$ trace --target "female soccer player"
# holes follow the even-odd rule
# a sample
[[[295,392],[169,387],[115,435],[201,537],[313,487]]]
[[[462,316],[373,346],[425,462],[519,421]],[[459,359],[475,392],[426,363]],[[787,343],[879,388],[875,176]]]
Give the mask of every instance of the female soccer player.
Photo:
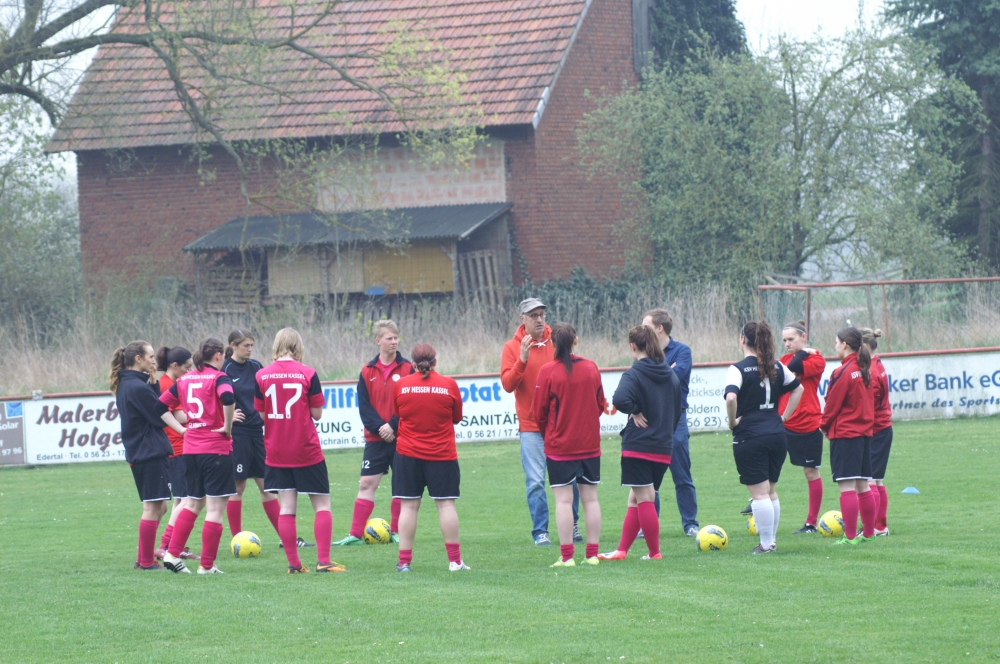
[[[601,513],[596,489],[600,481],[600,417],[606,405],[600,373],[595,363],[572,353],[578,341],[575,329],[569,323],[558,323],[552,330],[551,338],[554,344],[554,359],[539,370],[533,404],[536,420],[543,437],[549,481],[556,501],[556,520],[562,555],[551,567],[574,567],[573,512],[573,482],[576,481],[585,515],[586,549],[584,564],[599,565],[598,551],[601,525]]]
[[[680,381],[665,359],[657,337],[650,327],[638,326],[629,331],[629,342],[634,364],[622,376],[612,401],[618,411],[630,415],[641,415],[646,423],[645,427],[638,427],[631,416],[622,432],[621,485],[630,487],[627,510],[617,551],[597,555],[600,560],[623,560],[642,527],[649,553],[641,559],[660,559],[658,518],[653,501],[670,463],[674,432],[683,414]]]
[[[435,372],[436,352],[430,344],[419,344],[410,351],[416,372],[397,381],[393,397],[394,412],[398,418],[396,453],[393,463],[392,481],[393,497],[401,500],[399,523],[399,554],[397,572],[410,572],[413,546],[420,503],[425,487],[435,503],[449,561],[449,571],[470,570],[461,557],[458,517],[454,501],[460,497],[460,476],[454,427],[462,418],[462,398],[456,382]]]
[[[889,388],[887,372],[879,357],[875,353],[878,344],[877,339],[882,336],[882,330],[876,329],[862,328],[864,342],[873,354],[871,369],[875,412],[871,448],[872,470],[872,479],[869,483],[876,502],[876,514],[874,536],[886,536],[890,533],[887,524],[887,490],[883,484],[893,437],[891,404],[889,397]]]
[[[384,474],[390,470],[395,454],[398,419],[393,412],[393,398],[395,383],[414,372],[412,364],[398,352],[399,336],[398,326],[391,320],[380,320],[374,324],[374,335],[379,354],[362,368],[357,386],[357,398],[362,422],[364,426],[365,444],[359,491],[355,502],[351,529],[347,537],[334,543],[339,546],[363,544],[364,528],[375,506],[375,493]],[[391,529],[393,542],[398,542],[398,519],[402,502],[394,497],[391,502]]]
[[[302,565],[298,554],[296,520],[297,495],[308,494],[315,513],[314,528],[317,550],[317,572],[345,572],[346,568],[330,560],[332,533],[328,473],[319,438],[313,420],[321,420],[324,400],[318,373],[302,364],[304,345],[298,332],[292,328],[284,328],[276,334],[271,352],[274,363],[256,373],[254,408],[264,416],[265,489],[278,495],[280,503],[279,532],[289,564],[288,574],[304,573],[309,570]]]
[[[833,479],[838,483],[840,491],[840,503],[845,533],[837,544],[854,544],[874,538],[876,507],[868,481],[872,478],[871,443],[874,424],[874,400],[871,384],[871,355],[868,346],[863,343],[863,335],[858,328],[851,326],[840,330],[836,335],[835,350],[842,363],[831,375],[826,395],[826,403],[820,427],[830,440],[830,456]],[[862,537],[856,536],[859,511],[863,525]]]
[[[784,365],[774,359],[774,341],[772,331],[765,321],[751,321],[741,329],[740,346],[745,356],[743,360],[730,366],[727,372],[725,395],[729,427],[733,432],[733,452],[741,483],[748,487],[752,500],[751,506],[760,540],[752,553],[765,554],[776,552],[776,535],[780,518],[780,505],[776,489],[786,452],[785,421],[793,416],[804,391],[795,375]],[[783,415],[779,415],[776,407],[780,397],[787,393],[789,398]]]
[[[254,409],[254,399],[256,388],[256,374],[263,366],[251,357],[256,338],[248,331],[237,328],[230,333],[222,371],[231,379],[237,408],[243,415],[243,421],[234,421],[232,432],[232,459],[234,463],[236,482],[236,495],[227,502],[227,516],[232,536],[242,531],[242,499],[248,478],[253,478],[260,494],[264,511],[276,532],[278,532],[279,503],[277,496],[264,490],[265,458],[263,420]],[[298,545],[303,547],[309,545],[302,540]]]
[[[170,497],[168,460],[173,450],[163,428],[167,425],[182,436],[185,430],[158,399],[157,391],[149,381],[149,376],[157,370],[153,348],[146,341],[135,341],[114,351],[109,378],[110,388],[115,396],[121,424],[121,439],[144,509],[139,523],[138,554],[135,570],[158,570],[163,569],[154,559],[155,538],[161,517],[166,511]]]
[[[788,352],[779,360],[794,373],[803,387],[803,394],[793,416],[786,418],[785,428],[788,456],[791,465],[803,467],[808,489],[808,512],[803,526],[792,534],[815,533],[823,494],[823,485],[819,470],[822,458],[823,435],[819,428],[822,412],[819,401],[818,388],[826,363],[820,352],[808,346],[808,337],[803,320],[786,323],[782,331],[782,340]],[[781,395],[778,404],[778,414],[784,414],[789,400],[788,393]]]
[[[229,497],[236,494],[234,469],[231,457],[231,434],[235,405],[231,380],[221,370],[224,359],[222,341],[209,337],[192,356],[193,369],[180,377],[171,388],[160,396],[160,401],[172,410],[182,408],[187,416],[187,427],[184,439],[185,480],[188,495],[176,520],[168,549],[164,557],[164,566],[177,573],[190,573],[180,556],[201,510],[208,504],[202,532],[202,546],[198,574],[217,574],[222,573],[215,563],[223,530],[222,522]]]

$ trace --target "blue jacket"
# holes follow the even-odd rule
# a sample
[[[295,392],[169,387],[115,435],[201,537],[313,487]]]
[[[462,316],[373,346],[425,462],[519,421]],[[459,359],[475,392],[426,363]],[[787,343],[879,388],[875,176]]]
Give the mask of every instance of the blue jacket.
[[[629,414],[642,413],[648,423],[648,428],[638,428],[630,417],[626,426],[621,432],[623,450],[638,452],[668,455],[672,454],[673,434],[683,414],[681,406],[681,386],[676,374],[666,362],[655,362],[648,357],[635,362],[623,375],[613,397],[613,403],[618,411]]]
[[[681,408],[685,411],[688,407],[689,380],[692,368],[692,355],[690,347],[672,338],[664,350],[667,365],[672,367],[680,382],[681,396]]]

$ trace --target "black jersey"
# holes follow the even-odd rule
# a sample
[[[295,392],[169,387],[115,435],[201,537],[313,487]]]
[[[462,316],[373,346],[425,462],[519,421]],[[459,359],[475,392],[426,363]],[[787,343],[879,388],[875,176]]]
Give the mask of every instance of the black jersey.
[[[727,372],[727,383],[725,394],[733,393],[737,394],[737,418],[742,418],[733,431],[735,438],[744,439],[764,435],[783,434],[785,430],[777,406],[780,396],[795,389],[800,384],[795,375],[784,365],[775,360],[776,378],[770,381],[762,380],[759,371],[757,356],[748,356],[741,361],[730,366]]]
[[[227,357],[222,368],[223,372],[231,379],[237,408],[241,410],[244,415],[244,421],[240,423],[233,423],[234,428],[262,430],[264,422],[260,415],[254,408],[254,398],[257,387],[256,374],[263,366],[254,359],[248,359],[241,364],[231,358]]]

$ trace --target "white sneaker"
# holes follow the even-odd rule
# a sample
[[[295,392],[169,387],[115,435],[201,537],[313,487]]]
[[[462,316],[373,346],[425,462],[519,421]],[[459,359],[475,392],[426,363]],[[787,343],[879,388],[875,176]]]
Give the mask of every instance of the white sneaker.
[[[163,562],[164,566],[171,571],[177,573],[184,573],[189,574],[191,573],[181,558],[172,556],[169,552],[164,552]]]
[[[872,535],[876,537],[881,536],[888,536],[889,534],[889,530],[887,526],[885,529],[877,529],[879,528],[874,529],[874,535]]]
[[[200,575],[215,574],[223,574],[223,571],[213,564],[212,568],[208,569],[199,566],[197,573]]]
[[[471,569],[470,567],[464,564],[464,561],[457,562],[449,562],[449,571],[453,572],[462,571],[470,571]]]

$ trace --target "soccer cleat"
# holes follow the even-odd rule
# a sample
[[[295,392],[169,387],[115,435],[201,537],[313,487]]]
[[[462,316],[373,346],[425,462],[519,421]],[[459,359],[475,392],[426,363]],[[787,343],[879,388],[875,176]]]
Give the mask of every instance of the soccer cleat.
[[[866,537],[862,534],[858,534],[856,539],[859,543],[863,543],[870,542],[876,540],[874,535],[870,537]]]
[[[175,573],[184,573],[189,574],[191,573],[181,558],[173,556],[167,551],[164,556],[163,563],[164,567]]]
[[[390,542],[393,543],[399,543],[400,539],[399,534],[395,532],[391,532]]]
[[[643,533],[642,529],[640,529],[637,534],[636,539],[645,539],[644,533]]]
[[[752,554],[756,555],[759,554],[768,554],[777,552],[775,544],[768,548],[765,548],[759,544],[752,550]]]
[[[199,566],[197,574],[201,575],[216,574],[223,574],[223,571],[214,564],[211,568],[206,568]]]
[[[548,546],[552,544],[548,534],[543,532],[534,537],[534,542],[536,546]]]
[[[289,565],[287,573],[290,574],[305,574],[309,572],[308,568],[303,565],[297,566],[299,567]]]
[[[200,556],[191,552],[189,547],[185,547],[185,548],[180,554],[180,558],[186,560],[200,560]]]
[[[410,564],[398,563],[396,567],[396,572],[410,572],[411,568]]]
[[[338,573],[347,571],[344,566],[332,560],[331,562],[326,564],[322,563],[317,563],[316,570],[319,573]]]
[[[747,515],[752,514],[752,501],[748,502],[747,506],[740,511],[741,516],[742,515]]]
[[[697,526],[693,525],[688,527],[685,531],[685,536],[694,538],[698,536],[699,530]]]
[[[574,523],[572,538],[574,542],[578,543],[583,541],[583,537],[579,528],[578,523]]]
[[[305,541],[302,537],[297,537],[297,548],[310,547],[314,547],[316,544]],[[283,543],[279,541],[279,548],[283,549]]]
[[[600,561],[599,557],[597,555],[587,558],[582,561],[582,564],[586,565],[595,566],[599,565]]]
[[[834,543],[836,545],[851,545],[853,546],[858,544],[858,536],[853,539],[849,539],[845,536],[843,536]]]
[[[888,527],[881,529],[876,528],[874,531],[874,537],[883,537],[889,535],[889,531]]]
[[[349,535],[341,540],[331,543],[335,546],[347,546],[360,545],[364,544],[364,540],[349,534]]]
[[[794,531],[793,530],[793,534],[805,534],[814,533],[818,532],[816,525],[805,523],[802,527]]]
[[[640,560],[662,560],[662,554],[660,553],[650,555],[648,554],[641,556]]]
[[[564,567],[574,567],[576,566],[574,558],[566,561],[561,558],[549,567],[553,568]]]
[[[163,570],[166,568],[161,565],[155,562],[147,566],[142,566],[137,560],[134,564],[133,569],[137,570],[146,571],[156,571]]]
[[[599,553],[597,557],[601,560],[609,561],[618,560],[625,560],[627,556],[627,552],[618,550],[605,553]]]
[[[449,572],[466,571],[470,571],[471,569],[470,567],[464,564],[464,561],[457,562],[449,562]]]

